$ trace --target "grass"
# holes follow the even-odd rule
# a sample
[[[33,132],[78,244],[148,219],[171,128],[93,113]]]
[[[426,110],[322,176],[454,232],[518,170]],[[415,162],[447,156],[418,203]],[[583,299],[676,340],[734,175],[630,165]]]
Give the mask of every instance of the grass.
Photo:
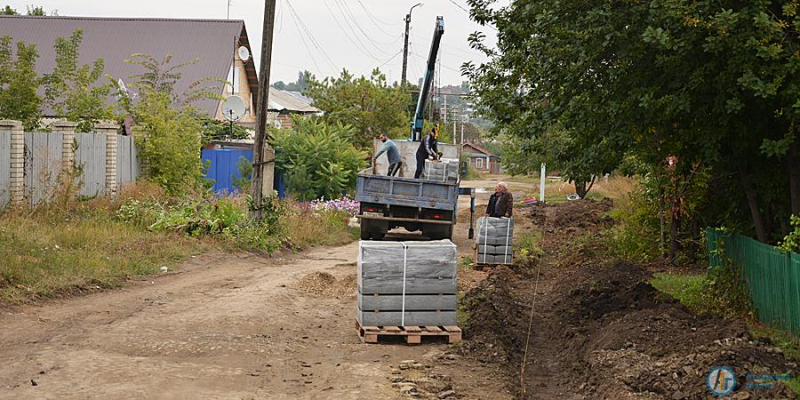
[[[514,253],[518,259],[523,259],[529,257],[538,257],[543,255],[544,253],[540,246],[541,242],[541,231],[537,229],[521,232],[514,238]]]
[[[683,304],[698,313],[705,313],[710,309],[707,298],[703,296],[705,276],[704,274],[678,274],[656,273],[650,282],[653,287],[660,291],[673,297],[678,300]]]
[[[316,246],[334,246],[346,244],[359,239],[360,235],[360,229],[347,226],[349,215],[330,212],[314,213],[295,210],[282,218],[282,225],[286,228],[287,239],[292,247],[301,249]]]
[[[0,210],[0,303],[22,303],[76,293],[86,289],[115,288],[134,277],[159,273],[163,265],[171,269],[193,255],[213,249],[232,252],[247,251],[271,252],[283,246],[295,249],[348,243],[358,238],[360,230],[348,226],[349,215],[342,211],[311,211],[291,201],[282,204],[275,226],[254,223],[247,218],[246,203],[242,198],[217,198],[198,195],[185,199],[168,199],[156,185],[145,182],[127,188],[114,199],[77,200],[70,196],[62,196],[51,202],[32,208],[19,208]],[[210,224],[225,225],[225,229],[206,229]]]
[[[0,300],[12,303],[19,303],[38,298],[54,297],[77,289],[90,288],[112,288],[133,277],[157,273],[162,266],[170,267],[186,259],[191,255],[208,250],[211,246],[206,242],[189,239],[180,234],[152,233],[118,222],[101,213],[84,216],[40,217],[8,212],[0,216],[0,274]]]

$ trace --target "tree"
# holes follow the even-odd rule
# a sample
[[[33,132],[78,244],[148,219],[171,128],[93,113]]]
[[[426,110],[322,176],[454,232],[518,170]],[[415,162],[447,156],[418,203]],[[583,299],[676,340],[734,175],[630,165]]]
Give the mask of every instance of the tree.
[[[464,69],[480,97],[479,107],[496,125],[494,131],[521,137],[540,136],[554,122],[566,128],[573,143],[572,165],[597,174],[631,152],[661,178],[663,192],[670,195],[674,244],[682,225],[684,198],[696,182],[699,170],[710,174],[721,186],[706,196],[726,196],[709,207],[706,220],[743,225],[737,210],[750,209],[750,228],[761,241],[774,241],[780,231],[788,229],[788,216],[800,203],[800,163],[797,159],[795,128],[800,103],[797,62],[798,39],[794,26],[800,22],[794,1],[746,2],[704,0],[689,2],[658,0],[647,2],[588,1],[578,2],[519,0],[504,8],[492,7],[493,0],[469,0],[475,21],[496,26],[500,33],[496,50],[486,47],[479,32],[470,36],[473,47],[485,52],[492,60],[480,66],[466,65]]]
[[[104,66],[104,58],[98,58],[90,65],[79,65],[80,45],[82,41],[82,30],[77,29],[68,40],[59,36],[54,44],[56,65],[52,73],[43,75],[43,80],[45,87],[45,100],[57,116],[61,116],[70,121],[78,122],[77,130],[81,132],[90,132],[100,120],[113,118],[112,106],[106,103],[112,88],[111,84],[98,84],[97,81],[103,76]]]
[[[351,125],[355,131],[353,137],[356,147],[363,149],[371,148],[373,138],[379,134],[384,133],[394,136],[407,130],[410,119],[404,110],[411,97],[397,84],[390,86],[384,74],[375,68],[370,77],[355,77],[345,70],[338,78],[327,78],[319,82],[311,75],[307,93],[312,98],[316,107],[324,111],[324,120],[330,124]]]
[[[37,93],[40,83],[40,79],[35,70],[35,65],[38,54],[35,44],[26,44],[18,41],[16,48],[16,54],[12,53],[11,40],[9,36],[0,37],[0,119],[8,119],[22,121],[26,130],[32,130],[38,127],[41,116],[41,109],[42,99]]]
[[[17,11],[9,6],[10,5],[6,5],[3,9],[0,9],[0,15],[19,15]]]
[[[146,175],[155,182],[161,185],[170,193],[174,194],[200,187],[203,175],[200,155],[203,127],[201,114],[190,105],[193,101],[204,98],[220,100],[221,89],[214,85],[223,81],[210,78],[193,82],[184,94],[175,93],[175,85],[183,77],[179,69],[198,61],[197,59],[171,66],[172,55],[168,54],[161,61],[147,54],[135,54],[127,62],[145,67],[145,72],[128,78],[134,82],[130,85],[139,92],[135,100],[118,86],[117,90],[123,110],[134,120],[134,135],[140,150],[139,154],[146,168]],[[116,81],[109,76],[111,83],[116,85]]]
[[[26,5],[27,13],[26,11],[27,16],[46,16],[46,12],[44,11],[43,7],[39,6],[34,6],[28,5],[27,7]]]
[[[328,124],[322,121],[308,118],[294,118],[292,129],[282,129],[275,133],[272,146],[276,151],[276,166],[286,171],[286,180],[288,189],[297,200],[308,201],[322,198],[333,199],[341,197],[344,192],[354,189],[358,172],[365,167],[367,154],[354,148],[352,140],[355,131],[352,127],[339,124]]]

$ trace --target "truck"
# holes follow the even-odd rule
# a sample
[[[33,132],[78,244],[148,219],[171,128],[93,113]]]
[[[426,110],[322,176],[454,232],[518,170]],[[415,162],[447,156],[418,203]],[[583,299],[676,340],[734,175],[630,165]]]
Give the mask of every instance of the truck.
[[[459,181],[452,182],[410,178],[413,174],[410,169],[415,167],[415,153],[421,139],[426,105],[434,75],[434,69],[441,39],[444,32],[444,22],[441,16],[437,17],[425,75],[411,126],[411,134],[409,141],[397,142],[404,163],[398,177],[380,175],[375,166],[358,174],[356,185],[356,200],[361,203],[359,215],[362,240],[382,240],[389,230],[400,227],[410,231],[421,231],[423,236],[433,240],[451,239],[456,222]],[[453,145],[445,145],[440,148],[447,158],[460,159],[460,147]]]
[[[397,141],[397,145],[404,160],[399,176],[386,176],[377,172],[385,170],[388,165],[384,164],[363,171],[358,175],[356,183],[356,200],[360,202],[359,216],[361,228],[361,239],[366,240],[381,240],[389,230],[401,227],[411,232],[421,231],[423,236],[435,240],[452,238],[453,227],[456,223],[457,202],[459,194],[459,181],[437,181],[413,178],[414,164],[404,162],[413,157],[419,142],[405,141]],[[460,147],[453,145],[443,145],[439,148],[447,158],[458,159],[460,154]]]

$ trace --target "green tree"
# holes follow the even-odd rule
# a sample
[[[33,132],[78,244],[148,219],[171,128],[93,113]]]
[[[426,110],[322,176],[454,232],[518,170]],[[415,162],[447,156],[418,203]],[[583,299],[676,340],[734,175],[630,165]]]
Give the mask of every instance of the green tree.
[[[33,6],[30,5],[26,6],[27,11],[26,14],[28,16],[45,16],[47,15],[43,7],[39,6]]]
[[[146,168],[145,172],[150,179],[164,187],[169,193],[176,194],[199,187],[202,183],[202,165],[200,156],[203,127],[203,118],[199,112],[190,105],[193,101],[204,98],[220,100],[221,89],[218,85],[223,81],[210,78],[193,82],[184,94],[175,94],[175,86],[183,76],[179,69],[198,61],[195,60],[171,66],[172,56],[168,54],[161,61],[147,54],[133,54],[134,59],[125,61],[144,67],[146,72],[129,77],[132,81],[131,87],[138,91],[135,101],[127,92],[117,87],[120,102],[126,114],[132,117],[134,122],[134,135],[140,150],[139,154]],[[111,83],[116,85],[116,81],[109,76]]]
[[[570,176],[584,181],[588,173],[599,173],[615,165],[624,155],[634,154],[653,174],[659,174],[663,192],[670,194],[673,233],[682,227],[685,197],[697,184],[698,171],[711,174],[714,184],[706,195],[725,200],[710,202],[705,219],[711,223],[736,224],[754,233],[763,242],[775,241],[781,231],[788,231],[788,216],[800,207],[800,169],[794,128],[800,107],[796,26],[800,25],[795,1],[767,1],[747,2],[703,0],[690,2],[659,0],[645,2],[599,1],[518,0],[506,7],[494,7],[492,0],[469,0],[475,21],[496,26],[500,33],[496,50],[485,45],[481,33],[471,35],[472,47],[484,51],[492,60],[479,66],[465,65],[464,69],[480,99],[478,106],[495,124],[494,132],[525,138],[540,135],[555,123],[567,130],[570,139],[572,168],[566,167]],[[738,210],[750,210],[749,224]]]
[[[12,50],[10,36],[0,37],[0,119],[8,119],[22,121],[26,130],[32,130],[39,126],[42,100],[37,91],[40,85],[40,79],[35,70],[35,65],[38,54],[35,44],[26,44],[18,41],[15,54]]]
[[[295,118],[293,122],[294,128],[278,130],[275,134],[272,145],[276,152],[276,166],[285,171],[288,190],[300,201],[307,201],[321,198],[332,199],[341,197],[342,193],[354,189],[358,172],[365,167],[368,155],[354,147],[352,140],[355,133],[354,128],[337,123],[329,124],[317,119],[303,118]]]
[[[0,15],[19,15],[17,11],[9,6],[10,5],[6,5],[3,9],[0,9]]]
[[[319,82],[311,75],[307,93],[313,100],[315,106],[325,112],[323,118],[330,124],[350,125],[354,128],[353,143],[360,149],[371,148],[373,138],[382,132],[395,137],[408,129],[410,119],[406,112],[406,107],[410,100],[410,95],[399,85],[389,85],[385,75],[375,68],[370,77],[355,77],[345,70],[339,78],[327,78]]]
[[[78,122],[77,130],[81,132],[90,132],[100,120],[113,118],[112,106],[106,102],[113,87],[109,84],[98,84],[98,80],[103,76],[104,66],[103,58],[96,59],[92,64],[79,65],[80,46],[82,41],[82,30],[77,29],[69,39],[58,37],[54,46],[56,64],[52,73],[44,75],[43,80],[45,87],[45,101],[58,116],[64,116],[68,121]]]

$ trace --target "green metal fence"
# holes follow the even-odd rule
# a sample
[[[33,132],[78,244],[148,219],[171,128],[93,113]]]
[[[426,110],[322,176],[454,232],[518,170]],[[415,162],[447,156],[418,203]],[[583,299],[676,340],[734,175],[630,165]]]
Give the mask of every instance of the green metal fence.
[[[756,314],[761,321],[772,326],[776,326],[800,335],[800,253],[783,253],[774,247],[745,236],[722,234],[711,228],[707,228],[707,237],[709,256],[709,267],[714,268],[723,265],[723,253],[737,267],[751,294]],[[721,244],[723,251],[717,251]]]

